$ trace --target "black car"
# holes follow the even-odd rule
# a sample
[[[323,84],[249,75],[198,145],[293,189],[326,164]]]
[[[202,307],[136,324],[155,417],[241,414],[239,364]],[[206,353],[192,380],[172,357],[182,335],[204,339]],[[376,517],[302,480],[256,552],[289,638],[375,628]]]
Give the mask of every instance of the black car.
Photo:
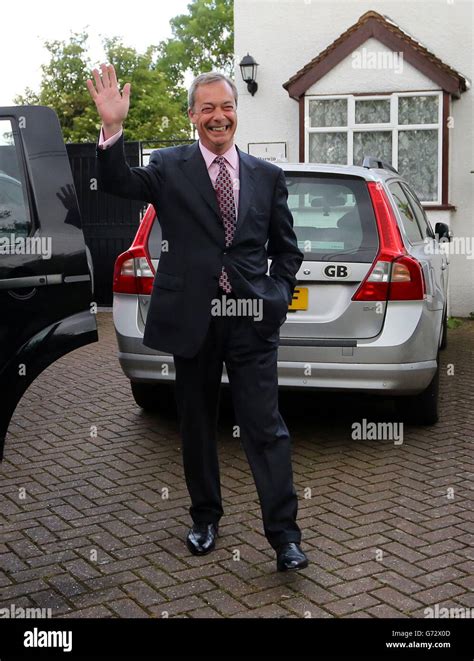
[[[81,219],[69,161],[57,116],[51,108],[36,106],[0,107],[0,462],[3,456],[5,438],[11,418],[20,399],[29,386],[42,371],[64,354],[98,339],[95,313],[92,306],[93,290],[93,275],[92,266],[81,227]]]

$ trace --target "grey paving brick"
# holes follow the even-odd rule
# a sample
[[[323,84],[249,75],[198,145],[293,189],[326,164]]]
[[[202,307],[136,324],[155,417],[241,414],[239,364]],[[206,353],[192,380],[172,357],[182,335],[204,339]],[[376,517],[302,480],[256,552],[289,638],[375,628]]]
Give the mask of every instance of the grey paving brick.
[[[122,618],[145,618],[149,616],[147,611],[142,608],[130,599],[119,599],[121,600],[113,601],[109,602],[108,606],[114,611]]]
[[[169,415],[140,416],[117,360],[115,335],[110,312],[99,314],[100,340],[97,345],[81,348],[54,364],[33,383],[16,410],[7,439],[6,460],[0,468],[0,587],[0,607],[15,602],[26,605],[52,605],[56,617],[160,617],[199,618],[305,618],[382,618],[424,617],[423,610],[432,603],[474,607],[473,512],[472,402],[474,322],[466,321],[453,334],[442,360],[461,366],[451,378],[441,374],[441,415],[439,424],[428,428],[406,426],[403,447],[384,442],[353,442],[349,426],[362,412],[356,397],[348,399],[348,411],[340,407],[336,396],[328,395],[314,425],[314,393],[301,393],[281,395],[281,408],[292,432],[295,484],[299,497],[299,519],[310,564],[306,571],[291,575],[276,572],[275,555],[264,536],[257,494],[242,445],[231,436],[232,417],[223,411],[219,425],[222,486],[225,513],[216,551],[204,557],[190,556],[184,541],[190,524],[189,503],[183,472],[177,420]],[[373,420],[380,410],[378,400],[370,403]],[[98,425],[98,438],[90,438],[90,424]],[[26,488],[27,499],[18,500],[19,485]],[[454,488],[455,500],[447,501],[447,488]],[[169,499],[162,498],[162,487],[169,487]],[[97,561],[90,559],[93,548],[99,553]],[[235,549],[241,553],[240,561],[233,560]],[[305,498],[305,488],[311,487],[311,498]]]

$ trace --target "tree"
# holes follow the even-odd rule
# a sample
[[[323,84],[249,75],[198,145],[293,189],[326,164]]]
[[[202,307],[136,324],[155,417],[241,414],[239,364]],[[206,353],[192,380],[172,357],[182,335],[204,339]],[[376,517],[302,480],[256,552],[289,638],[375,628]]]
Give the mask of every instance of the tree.
[[[190,72],[195,75],[215,69],[232,76],[233,68],[233,0],[193,0],[188,6],[188,13],[177,16],[171,20],[173,37],[157,45],[150,45],[143,54],[125,45],[119,36],[103,39],[105,60],[114,64],[120,86],[131,81],[131,105],[125,128],[127,140],[168,139],[189,139],[191,135],[190,123],[187,114],[187,91],[184,85],[185,75]],[[13,100],[20,105],[45,105],[54,109],[59,117],[65,142],[96,142],[100,121],[87,89],[86,82],[97,63],[93,65],[88,54],[88,33],[84,31],[71,34],[68,41],[46,41],[45,46],[50,54],[50,61],[42,67],[42,78],[39,94],[28,88]]]
[[[103,41],[106,60],[114,63],[120,85],[130,81],[132,85],[132,103],[126,126],[126,137],[130,140],[163,139],[190,138],[190,126],[185,111],[186,90],[173,89],[170,94],[163,72],[156,67],[157,46],[149,46],[144,54],[124,45],[117,36]],[[87,89],[86,80],[91,77],[93,66],[87,53],[87,32],[72,33],[69,41],[52,41],[45,44],[51,55],[49,63],[41,66],[43,73],[39,95],[27,88],[24,95],[18,95],[14,101],[21,105],[36,104],[49,106],[55,110],[59,117],[65,142],[85,142],[96,141],[101,122]]]
[[[194,76],[207,71],[218,70],[232,77],[234,68],[233,63],[234,53],[233,0],[193,0],[188,6],[188,14],[181,14],[170,20],[173,36],[160,45],[160,56],[158,62],[158,66],[174,85],[182,84],[186,73],[191,72]]]
[[[27,89],[24,96],[18,95],[14,100],[15,104],[26,105],[34,103],[51,107],[56,111],[59,117],[65,140],[76,140],[75,125],[78,117],[87,111],[90,99],[85,81],[88,77],[91,66],[87,54],[87,43],[88,35],[83,31],[82,33],[72,33],[69,42],[55,40],[45,42],[45,46],[51,55],[49,63],[42,66],[42,78],[39,95]]]
[[[181,87],[170,87],[163,72],[156,65],[158,46],[149,46],[143,55],[139,54],[132,48],[125,47],[118,37],[104,40],[107,61],[114,63],[118,81],[120,85],[131,81],[131,109],[126,121],[127,138],[131,139],[142,140],[154,138],[161,139],[185,139],[190,137],[190,123],[186,113],[186,90]]]

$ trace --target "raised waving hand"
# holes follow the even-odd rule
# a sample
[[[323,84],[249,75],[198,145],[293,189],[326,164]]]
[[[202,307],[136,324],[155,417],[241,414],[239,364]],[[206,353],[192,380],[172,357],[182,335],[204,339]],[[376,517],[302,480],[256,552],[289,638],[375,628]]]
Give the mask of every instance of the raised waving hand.
[[[122,94],[119,89],[114,65],[100,64],[101,74],[98,69],[93,69],[92,73],[95,81],[95,86],[91,78],[86,81],[87,87],[92,98],[95,104],[102,121],[105,139],[109,138],[120,130],[129,110],[131,85],[130,83],[125,83]]]

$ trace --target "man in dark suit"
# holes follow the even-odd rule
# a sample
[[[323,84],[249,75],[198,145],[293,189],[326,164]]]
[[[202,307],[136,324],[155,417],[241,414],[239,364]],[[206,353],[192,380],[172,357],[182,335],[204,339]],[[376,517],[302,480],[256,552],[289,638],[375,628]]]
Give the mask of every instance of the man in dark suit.
[[[101,72],[95,69],[87,85],[103,122],[97,153],[99,189],[119,196],[153,203],[167,248],[161,253],[153,287],[144,335],[144,345],[173,354],[176,373],[176,392],[182,438],[184,470],[191,501],[192,527],[186,539],[190,551],[198,556],[213,550],[223,512],[216,441],[219,392],[223,368],[226,364],[240,437],[254,476],[261,507],[265,535],[277,554],[277,568],[282,571],[306,568],[308,561],[300,546],[301,532],[296,522],[297,498],[292,479],[290,434],[278,410],[277,357],[280,325],[284,322],[303,256],[297,246],[282,169],[241,152],[232,142],[237,125],[237,91],[233,82],[219,73],[202,74],[193,81],[189,91],[189,119],[196,126],[200,140],[191,145],[154,150],[146,167],[129,167],[124,157],[122,123],[128,114],[131,86],[127,83],[120,94],[113,65],[101,64]],[[268,259],[272,260],[268,276]]]

